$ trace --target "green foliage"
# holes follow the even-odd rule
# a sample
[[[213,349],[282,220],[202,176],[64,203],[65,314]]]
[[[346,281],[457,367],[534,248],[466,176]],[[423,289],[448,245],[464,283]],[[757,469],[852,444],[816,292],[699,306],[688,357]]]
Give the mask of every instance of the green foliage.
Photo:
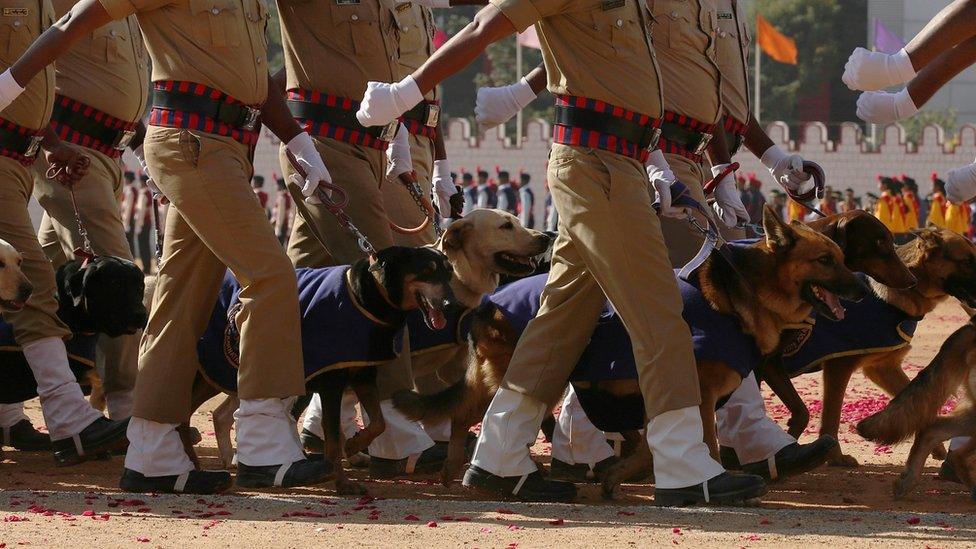
[[[761,112],[763,121],[780,120],[793,123],[805,121],[803,103],[809,104],[817,98],[829,98],[829,121],[856,120],[856,94],[847,89],[840,77],[849,54],[856,46],[865,46],[867,33],[867,13],[866,0],[755,0],[751,7],[752,21],[759,12],[781,32],[796,41],[798,52],[798,66],[778,63],[763,53],[761,68],[762,95]],[[750,57],[750,64],[755,62],[753,53]]]
[[[951,142],[956,139],[957,125],[957,111],[953,108],[942,110],[922,110],[914,116],[900,122],[905,130],[906,140],[916,145],[920,143],[923,130],[927,125],[936,125],[942,127],[945,133],[945,137],[947,141]]]

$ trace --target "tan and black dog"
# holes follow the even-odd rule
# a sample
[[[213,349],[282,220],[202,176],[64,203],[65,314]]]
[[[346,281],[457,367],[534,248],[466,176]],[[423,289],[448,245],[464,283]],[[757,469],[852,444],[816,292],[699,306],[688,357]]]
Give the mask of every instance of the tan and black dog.
[[[915,324],[951,295],[969,306],[976,306],[976,246],[966,238],[945,229],[927,228],[917,232],[915,240],[899,246],[895,252],[918,281],[912,288],[895,288],[875,280],[869,280],[872,291],[868,298],[851,308],[851,313],[842,322],[834,323],[819,321],[810,336],[792,356],[786,356],[782,363],[787,375],[792,376],[823,369],[823,405],[820,434],[837,438],[843,401],[851,375],[859,369],[873,382],[890,395],[899,394],[910,382],[900,365],[911,348],[910,343]],[[843,454],[839,445],[828,462],[834,465],[855,466],[859,463],[853,457]],[[802,422],[791,422],[790,433],[796,436],[807,426]],[[805,407],[797,409],[787,402],[791,412],[808,418]]]
[[[867,290],[844,265],[843,252],[833,241],[801,224],[785,224],[768,207],[764,213],[765,239],[746,246],[735,246],[732,253],[736,266],[730,265],[724,257],[715,254],[698,270],[701,292],[715,314],[726,316],[740,327],[740,332],[752,336],[760,353],[768,353],[777,347],[781,330],[805,319],[815,308],[823,314],[841,314],[838,295],[858,298]],[[453,423],[451,449],[442,474],[442,481],[449,484],[457,476],[463,464],[463,438],[468,429],[482,417],[506,371],[524,322],[518,322],[505,312],[518,308],[495,301],[501,294],[511,291],[513,286],[535,284],[541,292],[542,278],[534,277],[510,285],[489,299],[493,302],[480,308],[471,331],[472,357],[465,379],[438,395],[400,400],[397,404],[409,417],[427,419],[451,417]],[[718,360],[698,362],[702,394],[702,411],[706,440],[717,458],[714,424],[715,403],[737,387],[743,376]],[[623,405],[641,398],[635,374],[632,378],[594,383],[584,381],[574,382],[585,410],[589,393],[607,394],[607,401]],[[538,309],[538,295],[527,291],[522,308],[530,311]],[[633,419],[633,425],[644,425],[643,404],[628,406],[628,411],[641,416]],[[622,410],[611,410],[599,415],[620,416]],[[643,468],[649,464],[645,453]]]
[[[896,500],[908,494],[918,482],[927,457],[945,441],[956,436],[972,436],[969,443],[949,454],[949,461],[961,482],[971,489],[976,481],[969,466],[970,458],[976,449],[976,316],[946,339],[935,358],[882,410],[858,422],[857,430],[864,438],[883,444],[895,444],[915,435],[906,465],[906,469],[894,484],[893,491]],[[956,393],[961,384],[965,390],[965,401],[960,409],[947,416],[939,416],[939,411],[949,397]]]
[[[7,312],[17,312],[23,308],[33,292],[33,286],[21,270],[23,259],[20,253],[11,245],[0,238],[0,313]]]

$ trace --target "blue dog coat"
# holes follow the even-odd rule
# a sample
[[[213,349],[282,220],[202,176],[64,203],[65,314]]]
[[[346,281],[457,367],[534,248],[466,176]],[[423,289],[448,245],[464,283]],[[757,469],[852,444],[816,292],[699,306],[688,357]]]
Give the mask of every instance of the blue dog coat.
[[[903,311],[885,302],[872,291],[866,298],[856,303],[844,301],[843,305],[846,309],[845,318],[837,323],[820,317],[815,324],[798,335],[798,339],[791,343],[784,351],[783,365],[791,376],[819,370],[824,362],[833,358],[896,350],[909,345],[920,319],[910,316]],[[860,273],[855,273],[864,283],[868,284],[868,277]]]
[[[322,373],[333,369],[379,365],[398,357],[402,340],[402,327],[391,327],[381,323],[361,307],[352,296],[347,278],[348,266],[320,269],[298,269],[296,273],[298,280],[304,366],[306,382]],[[240,309],[239,295],[240,285],[229,271],[225,277],[209,323],[198,343],[198,354],[202,375],[224,391],[235,392],[237,388],[237,370],[239,366],[239,332],[234,320]]]
[[[409,331],[410,349],[411,356],[424,354],[459,345],[466,345],[468,336],[473,322],[473,309],[467,309],[454,305],[443,311],[447,323],[444,329],[433,330],[427,326],[422,312],[418,310],[410,311],[407,316],[407,326]]]

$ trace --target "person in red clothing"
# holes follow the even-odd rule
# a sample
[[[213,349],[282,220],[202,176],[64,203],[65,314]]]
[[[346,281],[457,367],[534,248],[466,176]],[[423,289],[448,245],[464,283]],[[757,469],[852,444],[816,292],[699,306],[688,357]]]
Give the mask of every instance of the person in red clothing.
[[[279,241],[282,245],[286,245],[290,234],[291,223],[294,215],[292,200],[284,180],[280,178],[276,181],[277,187],[276,199],[272,211],[272,222],[275,228],[275,232]]]
[[[251,184],[252,188],[260,203],[262,208],[267,214],[269,211],[268,203],[269,201],[269,195],[263,189],[265,181],[264,177],[256,174],[252,179]]]

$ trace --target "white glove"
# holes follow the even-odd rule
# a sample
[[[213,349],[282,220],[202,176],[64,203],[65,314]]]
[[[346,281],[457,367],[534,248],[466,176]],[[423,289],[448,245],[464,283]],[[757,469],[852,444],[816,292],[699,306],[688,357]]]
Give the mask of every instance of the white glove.
[[[741,194],[736,186],[734,173],[730,172],[715,186],[714,195],[715,200],[713,207],[725,226],[732,229],[741,223],[749,222],[749,215],[741,200]],[[720,164],[711,167],[713,177],[718,175],[731,164]]]
[[[949,201],[958,204],[960,204],[976,198],[976,163],[948,171],[946,186],[946,196]]]
[[[306,198],[306,202],[313,204],[321,204],[322,202],[315,194],[321,182],[332,183],[331,176],[315,146],[311,136],[304,131],[299,133],[286,144],[286,149],[294,155],[297,162],[307,175],[304,179],[296,172],[289,177],[291,182],[302,187],[302,193]],[[327,195],[331,197],[331,192],[326,190]]]
[[[447,159],[434,160],[432,179],[432,184],[437,202],[440,215],[445,218],[450,217],[451,209],[450,198],[458,192],[450,176],[450,167]]]
[[[853,52],[845,65],[845,69],[842,78],[843,82],[852,90],[867,91],[878,90],[907,82],[916,76],[916,72],[906,51],[902,49],[894,54],[888,54],[881,52],[873,52],[859,46]]]
[[[672,198],[670,188],[676,179],[661,149],[654,149],[645,163],[645,169],[651,184],[656,193],[656,200],[659,204],[660,211],[659,215],[663,217],[684,218],[686,214],[682,208],[676,208],[672,206]]]
[[[763,165],[767,167],[774,180],[794,193],[802,193],[809,189],[808,183],[812,184],[811,175],[803,171],[803,165],[804,159],[798,154],[788,154],[777,146],[773,145],[764,152],[760,160]]]
[[[536,98],[536,94],[528,83],[527,79],[523,77],[518,83],[500,87],[483,87],[478,89],[475,109],[476,120],[482,132],[502,124],[509,120]]]
[[[356,114],[358,121],[365,126],[384,126],[392,122],[424,99],[423,95],[412,76],[409,75],[398,83],[392,84],[372,81],[368,82],[367,88],[359,109]]]
[[[24,91],[23,87],[19,85],[12,75],[9,69],[0,74],[0,112],[6,108]]]
[[[386,153],[388,162],[386,176],[387,180],[393,180],[405,173],[413,172],[412,159],[410,151],[409,132],[403,124],[400,124],[399,128],[394,138],[389,144]]]
[[[160,190],[154,181],[146,163],[143,146],[142,145],[132,150],[133,154],[137,159],[143,172],[147,177],[146,185],[151,192],[154,198],[159,200],[161,204],[165,204],[170,203],[168,199]]]
[[[881,91],[867,91],[862,93],[858,99],[856,113],[858,117],[866,122],[880,124],[889,124],[912,116],[918,112],[917,108],[906,87],[897,93]]]

